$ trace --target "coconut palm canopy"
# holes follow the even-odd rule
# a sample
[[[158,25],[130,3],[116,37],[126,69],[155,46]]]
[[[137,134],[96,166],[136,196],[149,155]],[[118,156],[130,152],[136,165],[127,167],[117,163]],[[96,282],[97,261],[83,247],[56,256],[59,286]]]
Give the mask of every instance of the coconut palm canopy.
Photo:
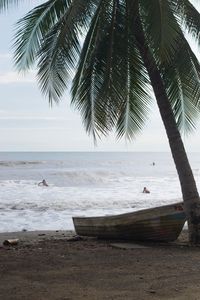
[[[49,98],[50,103],[54,101],[58,102],[73,78],[72,89],[72,102],[80,111],[87,131],[95,136],[101,134],[106,134],[115,127],[119,137],[125,134],[128,138],[132,138],[142,127],[148,116],[148,112],[151,101],[149,85],[150,81],[142,58],[138,48],[137,27],[136,23],[138,16],[142,23],[146,41],[162,77],[166,92],[179,128],[188,131],[195,127],[195,123],[199,108],[200,90],[200,68],[199,63],[185,37],[185,33],[190,33],[197,42],[199,42],[200,20],[199,14],[192,4],[187,0],[86,0],[49,0],[33,9],[17,23],[17,31],[15,39],[15,61],[20,72],[29,69],[37,62],[39,84],[42,90]],[[0,9],[4,9],[21,1],[9,0],[1,0]]]

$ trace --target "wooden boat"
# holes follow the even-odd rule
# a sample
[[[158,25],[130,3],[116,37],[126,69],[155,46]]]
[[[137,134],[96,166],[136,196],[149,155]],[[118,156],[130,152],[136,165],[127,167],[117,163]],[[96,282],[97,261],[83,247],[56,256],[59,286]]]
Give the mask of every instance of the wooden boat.
[[[182,202],[148,209],[117,215],[93,217],[73,217],[74,226],[77,234],[83,236],[96,237],[110,239],[137,240],[140,241],[173,241],[177,239],[183,227],[186,220],[186,217]]]

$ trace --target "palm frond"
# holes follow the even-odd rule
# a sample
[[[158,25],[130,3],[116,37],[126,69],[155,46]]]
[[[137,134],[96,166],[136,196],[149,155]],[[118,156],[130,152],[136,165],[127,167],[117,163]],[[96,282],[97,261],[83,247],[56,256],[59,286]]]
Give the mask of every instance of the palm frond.
[[[46,35],[55,23],[62,17],[65,12],[69,7],[71,0],[49,0],[43,4],[36,7],[32,10],[24,17],[18,21],[17,26],[17,31],[15,37],[14,48],[15,46],[15,63],[19,71],[23,71],[29,69],[33,64],[36,60],[38,51],[40,50],[41,44],[44,39]]]
[[[102,7],[103,6],[99,5],[92,19],[89,30],[87,33],[81,52],[77,70],[73,80],[73,83],[71,91],[72,93],[72,104],[75,100],[76,102],[76,97],[78,96],[80,84],[83,77],[84,71],[87,67],[89,61],[91,60],[92,54],[94,50],[94,44],[97,42],[98,38],[98,31],[100,22],[100,18],[102,11]]]
[[[101,101],[98,101],[100,93],[101,88],[103,83],[103,74],[105,74],[105,63],[101,59],[99,60],[97,56],[102,54],[100,48],[102,45],[102,41],[106,34],[109,24],[109,18],[107,13],[105,15],[105,11],[109,12],[110,6],[111,5],[104,0],[101,0],[98,6],[95,14],[90,25],[90,29],[88,32],[82,49],[77,71],[74,78],[72,88],[72,103],[81,113],[83,120],[83,122],[87,132],[93,135],[95,140],[96,136],[100,137],[100,133],[105,135],[109,127],[107,122],[106,109],[103,108]]]
[[[10,8],[11,7],[18,6],[19,3],[24,1],[22,0],[0,0],[0,12],[4,11]]]
[[[122,102],[121,106],[119,110],[119,114],[117,125],[117,132],[118,138],[125,136],[129,140],[135,137],[137,133],[141,131],[148,115],[149,107],[151,100],[149,89],[149,84],[150,84],[148,76],[135,42],[133,31],[134,21],[133,6],[131,6],[129,0],[126,0],[126,15],[125,20],[124,35],[125,39],[123,40],[124,50],[126,54],[124,57],[125,59],[123,64],[124,66],[122,73],[122,69],[120,73],[125,81],[125,85],[124,94],[122,97]]]
[[[198,119],[200,111],[200,65],[192,51],[186,41],[185,41],[179,51],[178,58],[174,61],[173,65],[169,66],[168,70],[165,70],[164,80],[167,87],[167,91],[169,99],[171,103],[174,114],[179,130],[186,134],[195,129],[195,124]]]
[[[140,88],[143,92],[140,99],[145,101],[143,97],[145,93],[145,89],[141,88],[147,80],[145,75],[142,79],[143,69],[139,72],[139,60],[138,66],[134,68],[135,58],[136,60],[133,41],[129,52],[127,49],[130,45],[133,38],[128,37],[126,14],[126,6],[124,1],[119,1],[115,0],[111,1],[102,0],[92,22],[83,47],[78,69],[73,82],[72,91],[73,98],[72,101],[81,112],[86,130],[94,135],[108,134],[112,130],[114,126],[117,126],[118,137],[125,135],[129,137],[136,133],[141,128],[145,118],[145,113],[142,117],[142,110],[145,111],[144,106],[139,109],[140,103],[132,105]],[[129,87],[129,96],[127,93],[127,81],[130,76],[133,81]],[[130,109],[128,109],[127,99],[131,99]],[[131,63],[127,63],[127,56],[128,52]],[[131,113],[129,125],[127,121]]]
[[[110,1],[102,0],[100,3],[92,22],[83,47],[82,54],[80,58],[78,70],[74,79],[72,89],[72,93],[73,97],[72,102],[81,112],[86,129],[90,133],[94,135],[102,134],[106,135],[111,130],[115,123],[116,119],[116,113],[113,111],[117,109],[116,105],[111,108],[111,101],[116,100],[116,101],[121,100],[117,85],[118,80],[113,79],[114,74],[117,75],[116,68],[116,57],[114,60],[114,49],[118,48],[114,45],[115,34],[117,31],[118,22],[116,22],[116,17],[117,7],[119,4],[117,0]],[[90,119],[88,112],[92,112],[90,107],[93,107],[94,112],[90,114]],[[95,80],[91,82],[91,78],[95,78]]]
[[[39,83],[42,90],[49,98],[51,104],[53,100],[58,102],[64,91],[68,83],[73,76],[73,71],[76,65],[80,52],[80,36],[82,28],[87,26],[90,20],[90,17],[93,13],[94,6],[92,1],[73,0],[63,15],[48,32],[43,41],[38,53],[39,60],[38,63],[39,69],[38,73]]]
[[[200,30],[200,14],[197,10],[192,4],[189,0],[172,0],[174,1],[170,1],[170,6],[173,12],[177,17],[179,20],[179,21],[192,37],[200,44],[200,40],[199,36]]]
[[[39,66],[38,77],[40,86],[43,92],[48,96],[50,103],[54,100],[57,102],[63,93],[66,87],[66,83],[68,82],[71,77],[70,74],[75,66],[76,59],[79,54],[80,48],[79,41],[76,32],[73,31],[74,27],[69,27],[74,25],[72,20],[70,17],[70,11],[68,11],[56,24],[48,33],[48,34],[43,42],[42,46],[38,53],[39,60],[38,64]]]
[[[136,137],[136,136],[142,129],[147,119],[150,105],[152,101],[150,94],[150,86],[146,83],[149,81],[147,73],[142,61],[138,49],[131,48],[130,62],[126,70],[127,74],[126,81],[126,95],[123,96],[123,100],[119,112],[119,116],[117,124],[117,134],[119,138],[125,136],[129,140]]]
[[[181,34],[181,30],[173,14],[168,0],[163,1],[157,0],[139,0],[140,8],[140,13],[146,39],[147,40],[156,59],[161,63],[166,62],[170,62],[173,58],[178,48],[178,42]]]
[[[99,115],[98,110],[100,109],[98,106],[99,103],[94,102],[95,96],[94,98],[93,93],[98,89],[94,86],[99,86],[99,80],[94,73],[95,67],[93,55],[95,47],[98,42],[99,31],[101,27],[101,19],[103,15],[103,10],[102,12],[103,5],[102,1],[101,1],[92,19],[89,30],[86,36],[82,49],[77,70],[73,82],[71,91],[72,93],[72,100],[71,102],[81,113],[86,130],[88,132],[94,136],[94,141],[98,135],[98,131],[96,129],[96,117],[94,117]]]

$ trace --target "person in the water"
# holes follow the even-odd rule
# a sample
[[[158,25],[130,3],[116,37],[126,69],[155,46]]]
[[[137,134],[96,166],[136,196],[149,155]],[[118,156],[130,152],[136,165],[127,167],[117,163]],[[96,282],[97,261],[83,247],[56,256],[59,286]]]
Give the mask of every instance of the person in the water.
[[[45,179],[43,179],[41,183],[40,181],[38,184],[38,186],[48,186],[48,185]]]
[[[145,187],[144,186],[143,193],[150,193],[150,191]]]

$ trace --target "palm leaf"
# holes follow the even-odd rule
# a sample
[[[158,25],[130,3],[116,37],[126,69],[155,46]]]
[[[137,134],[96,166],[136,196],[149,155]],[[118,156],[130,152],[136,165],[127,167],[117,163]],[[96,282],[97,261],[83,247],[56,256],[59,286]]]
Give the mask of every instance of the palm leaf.
[[[133,15],[134,6],[127,0],[126,3],[125,15],[124,32],[124,40],[119,39],[120,43],[124,44],[124,49],[122,49],[121,55],[126,52],[125,58],[123,63],[124,67],[120,72],[120,76],[124,79],[125,84],[124,93],[122,97],[122,103],[118,115],[119,115],[117,125],[117,133],[119,138],[125,135],[126,138],[130,140],[142,129],[147,117],[151,100],[149,89],[149,84],[150,84],[146,69],[143,64],[141,57],[137,48],[133,32],[134,20]]]
[[[113,83],[118,81],[112,80],[114,72],[113,63],[113,54],[114,42],[113,44],[114,36],[114,28],[113,24],[116,16],[116,8],[118,1],[110,1],[102,0],[100,3],[92,22],[83,47],[82,54],[80,58],[78,70],[74,79],[72,89],[73,98],[72,101],[81,112],[86,129],[88,132],[93,134],[93,136],[101,134],[106,134],[111,130],[115,123],[116,115],[113,111],[114,107],[111,108],[110,102],[116,95],[115,99],[119,99],[119,94],[117,94],[116,86]]]
[[[200,15],[199,13],[189,0],[172,0],[174,1],[170,1],[170,6],[172,10],[177,17],[180,22],[192,37],[200,44],[199,34],[200,32]]]
[[[94,9],[93,1],[73,0],[69,7],[63,15],[49,31],[44,40],[38,53],[39,61],[38,63],[39,67],[38,75],[40,86],[43,92],[48,95],[51,104],[53,100],[58,102],[68,83],[73,76],[73,71],[76,65],[80,52],[80,41],[79,37],[82,32],[82,28],[87,27]]]
[[[15,41],[14,45],[15,49],[15,62],[19,71],[30,69],[37,57],[37,54],[41,47],[41,43],[45,38],[46,35],[54,24],[62,17],[65,12],[69,7],[71,0],[50,0],[32,10],[24,17],[18,21],[17,26],[17,32],[15,36]]]
[[[131,43],[127,37],[126,14],[126,4],[122,1],[111,1],[109,2],[102,0],[93,20],[85,41],[79,63],[79,67],[74,80],[72,89],[73,97],[73,102],[81,112],[86,129],[90,133],[94,135],[108,134],[116,124],[119,137],[123,135],[131,136],[131,134],[141,128],[145,119],[144,108],[140,103],[134,107],[132,99],[136,100],[136,95],[140,87],[143,91],[140,100],[144,100],[145,89],[142,89],[144,82],[142,79],[143,68],[141,72],[131,64],[130,67],[131,80],[133,79],[132,89],[134,84],[135,91],[130,91],[130,95],[127,96],[127,78],[130,76],[127,71],[127,59],[125,53],[127,53],[127,44]],[[126,121],[131,113],[132,124],[130,129],[124,121],[126,117]],[[132,100],[129,111],[126,105],[128,96]],[[129,58],[134,64],[135,60],[131,49]],[[136,86],[138,89],[136,92]]]
[[[68,25],[71,26],[73,21],[70,17],[70,12],[68,11],[56,24],[48,33],[38,53],[39,61],[38,63],[39,67],[38,75],[39,81],[40,86],[43,92],[48,95],[51,104],[53,100],[57,102],[66,88],[66,84],[71,77],[73,68],[75,67],[75,63],[80,50],[79,39],[78,41],[77,34],[73,31],[73,27],[69,29]]]
[[[157,0],[140,0],[140,13],[143,25],[145,36],[156,59],[161,63],[166,62],[170,62],[173,58],[178,48],[178,42],[180,37],[181,31],[173,14],[168,0],[163,1]]]
[[[10,8],[11,7],[18,6],[19,3],[23,1],[21,0],[0,0],[0,12],[4,11]]]
[[[171,102],[172,107],[174,114],[179,130],[186,134],[195,128],[195,124],[199,116],[200,108],[200,67],[199,63],[196,58],[189,46],[186,40],[185,40],[178,54],[178,58],[174,61],[173,65],[169,66],[168,70],[163,71],[165,74],[163,78],[167,87],[168,96]]]
[[[148,115],[149,109],[152,99],[150,95],[150,89],[148,85],[147,86],[148,77],[147,73],[142,61],[138,50],[132,46],[131,49],[131,55],[128,57],[131,58],[126,70],[127,74],[126,81],[126,94],[124,94],[122,104],[119,111],[119,116],[117,126],[117,131],[118,137],[122,137],[124,135],[129,141],[133,138],[140,132],[144,125],[146,121]]]
[[[101,102],[97,100],[99,96],[99,92],[102,86],[102,77],[105,72],[105,63],[98,62],[97,53],[101,53],[100,47],[105,34],[108,27],[108,15],[104,13],[109,11],[110,4],[107,4],[107,1],[101,0],[94,16],[90,25],[90,29],[87,34],[81,53],[77,71],[74,78],[72,88],[72,103],[81,113],[86,130],[93,135],[94,139],[98,136],[100,137],[99,132],[105,135],[109,127],[108,123],[107,125],[106,110],[102,106]]]
[[[73,80],[72,89],[72,103],[77,109],[81,111],[82,118],[87,132],[91,133],[95,140],[98,133],[96,130],[95,120],[95,116],[100,114],[95,112],[98,111],[98,103],[94,103],[94,99],[93,94],[95,89],[94,84],[98,85],[98,78],[95,78],[93,71],[95,65],[90,62],[93,62],[93,54],[95,46],[98,41],[98,32],[101,27],[100,19],[103,15],[102,8],[102,1],[101,1],[94,15],[88,32],[85,39],[84,45],[83,45],[77,71]],[[89,66],[89,61],[91,64]]]

